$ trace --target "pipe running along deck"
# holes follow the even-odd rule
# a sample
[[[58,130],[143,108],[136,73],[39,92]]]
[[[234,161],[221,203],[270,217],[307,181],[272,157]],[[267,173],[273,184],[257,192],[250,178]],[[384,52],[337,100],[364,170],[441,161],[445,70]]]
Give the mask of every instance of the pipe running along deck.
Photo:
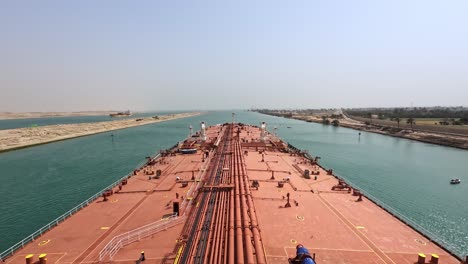
[[[266,263],[263,247],[247,176],[239,139],[236,135],[233,124],[229,124],[223,132],[220,143],[215,152],[216,157],[212,163],[206,178],[204,179],[205,183],[196,200],[196,208],[191,214],[182,235],[185,243],[180,263]]]

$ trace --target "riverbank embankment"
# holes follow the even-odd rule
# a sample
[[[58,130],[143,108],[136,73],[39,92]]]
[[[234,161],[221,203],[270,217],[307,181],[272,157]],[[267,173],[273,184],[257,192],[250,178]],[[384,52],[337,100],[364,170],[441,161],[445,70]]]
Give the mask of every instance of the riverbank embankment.
[[[418,129],[411,129],[372,123],[366,124],[366,123],[349,117],[343,114],[343,118],[337,119],[338,123],[335,125],[357,130],[375,133],[418,141],[428,143],[464,149],[468,150],[468,135],[449,133],[422,130]],[[262,113],[274,116],[278,116],[310,122],[324,124],[324,119],[318,116],[310,115],[293,115],[285,116],[284,113],[277,115],[274,113],[267,113],[263,112]],[[328,124],[332,126],[332,123]]]
[[[80,111],[78,112],[17,112],[19,113],[13,112],[0,112],[0,120],[24,119],[42,118],[65,117],[72,117],[95,116],[108,116],[113,113],[116,113],[116,111]]]
[[[188,113],[182,113],[151,117],[147,118],[136,118],[102,122],[71,124],[52,125],[48,126],[23,128],[0,130],[0,152],[3,152],[43,144],[79,137],[128,128],[150,124],[177,119],[200,115],[200,112],[192,112]]]
[[[385,126],[377,124],[361,125],[350,124],[344,122],[342,125],[340,122],[340,126],[370,132],[402,138],[428,143],[440,145],[453,147],[463,149],[468,149],[468,136],[447,133],[437,132],[432,132],[420,130],[403,129],[401,128],[390,126]]]

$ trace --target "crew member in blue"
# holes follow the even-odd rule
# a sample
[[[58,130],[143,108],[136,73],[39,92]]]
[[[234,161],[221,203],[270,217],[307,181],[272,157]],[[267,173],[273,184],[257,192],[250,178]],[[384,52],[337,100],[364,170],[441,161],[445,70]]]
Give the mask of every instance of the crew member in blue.
[[[289,262],[295,264],[316,264],[316,263],[310,254],[310,253],[302,244],[298,244],[296,247],[296,257],[292,259],[289,259]]]

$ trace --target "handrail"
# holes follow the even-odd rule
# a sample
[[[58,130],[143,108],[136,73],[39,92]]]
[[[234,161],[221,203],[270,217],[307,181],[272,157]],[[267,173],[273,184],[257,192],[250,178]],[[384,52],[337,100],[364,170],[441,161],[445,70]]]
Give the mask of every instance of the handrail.
[[[100,251],[99,256],[99,261],[101,262],[107,259],[113,260],[112,259],[118,251],[120,249],[124,246],[152,235],[156,233],[178,224],[185,220],[185,216],[178,217],[175,212],[168,217],[161,219],[157,221],[135,229],[121,234],[112,238],[106,246]]]
[[[102,262],[108,258],[112,260],[113,256],[124,246],[153,234],[157,233],[163,229],[170,227],[179,223],[185,220],[187,211],[190,207],[192,203],[193,199],[184,199],[184,200],[180,208],[184,213],[179,217],[174,212],[170,217],[162,219],[152,223],[142,226],[130,231],[121,234],[116,236],[112,239],[108,243],[99,253],[99,261]],[[212,155],[211,154],[208,160],[207,160],[202,168],[198,174],[195,180],[187,194],[187,198],[191,197],[199,188],[201,183],[201,179],[206,170],[207,165],[208,165]]]
[[[439,244],[448,249],[450,253],[456,256],[460,259],[462,259],[462,256],[455,253],[456,249],[449,243],[442,239],[438,236],[420,225],[409,218],[400,213],[395,209],[380,200],[374,196],[365,191],[357,185],[352,182],[346,178],[342,177],[339,175],[334,173],[338,178],[345,179],[346,183],[355,189],[357,189],[362,193],[370,200],[383,208],[392,214],[401,221],[409,225],[417,231],[421,233],[427,237],[432,241],[434,241]]]
[[[174,213],[169,217],[140,227],[122,234],[118,235],[111,239],[105,247],[99,252],[99,261],[101,262],[109,258],[111,260],[116,253],[124,246],[158,232],[166,228],[177,224],[186,219],[186,213],[190,208],[193,202],[193,198],[196,194],[197,191],[201,186],[203,184],[201,180],[206,171],[211,159],[213,156],[213,151],[210,151],[208,156],[196,177],[189,190],[186,197],[180,206],[180,210],[184,213],[179,217]]]
[[[4,260],[8,257],[12,255],[19,249],[24,247],[25,245],[49,230],[75,213],[88,205],[96,199],[100,197],[106,190],[113,188],[119,184],[123,179],[127,178],[133,174],[133,172],[122,177],[102,190],[98,192],[78,205],[74,207],[68,211],[47,224],[12,246],[0,254],[0,261]],[[151,161],[152,161],[160,157],[160,153],[152,157],[149,161],[143,161],[138,164],[134,169],[140,169]]]

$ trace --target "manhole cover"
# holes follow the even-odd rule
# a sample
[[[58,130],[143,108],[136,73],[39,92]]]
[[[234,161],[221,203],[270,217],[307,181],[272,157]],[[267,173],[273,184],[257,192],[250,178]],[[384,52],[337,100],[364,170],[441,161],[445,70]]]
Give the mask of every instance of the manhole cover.
[[[50,241],[50,239],[46,239],[48,240],[44,240],[38,243],[38,246],[43,246],[49,243]]]
[[[427,243],[419,239],[415,239],[415,241],[423,245],[427,245],[425,244]]]

